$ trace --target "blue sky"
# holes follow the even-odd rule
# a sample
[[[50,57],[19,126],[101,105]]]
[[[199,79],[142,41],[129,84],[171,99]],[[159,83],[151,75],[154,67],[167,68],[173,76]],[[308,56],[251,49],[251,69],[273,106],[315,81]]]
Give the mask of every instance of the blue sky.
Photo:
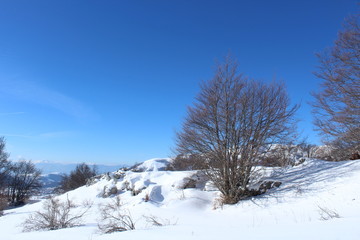
[[[220,60],[230,52],[240,63],[240,71],[252,78],[268,82],[275,78],[285,82],[293,103],[303,103],[297,115],[302,120],[298,128],[312,143],[319,143],[319,139],[313,131],[311,109],[306,102],[311,101],[310,92],[316,91],[320,81],[312,75],[318,63],[314,54],[332,45],[345,17],[357,11],[356,1],[349,0],[259,1],[168,1],[164,0],[144,1],[114,1],[75,0],[55,1],[41,0],[27,1],[8,0],[0,2],[0,136],[5,136],[12,160],[20,158],[61,162],[132,163],[155,157],[169,157],[174,144],[175,130],[180,129],[181,123],[186,114],[186,107],[192,103],[199,90],[199,83],[212,77],[216,60]]]

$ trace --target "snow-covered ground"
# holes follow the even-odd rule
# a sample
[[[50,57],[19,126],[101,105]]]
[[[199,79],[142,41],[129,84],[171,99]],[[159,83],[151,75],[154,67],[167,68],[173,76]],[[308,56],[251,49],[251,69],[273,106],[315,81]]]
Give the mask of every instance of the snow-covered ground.
[[[171,162],[172,161],[171,158],[153,158],[155,159],[150,159],[139,164],[134,167],[134,170],[139,171],[159,171],[157,170],[163,171]]]
[[[5,211],[5,216],[0,217],[0,239],[9,240],[41,240],[74,239],[78,240],[153,239],[159,240],[164,239],[180,240],[189,239],[290,239],[294,240],[314,239],[318,240],[323,239],[360,239],[360,161],[328,162],[317,160],[308,160],[301,165],[278,170],[272,174],[271,178],[284,182],[279,188],[273,189],[264,195],[245,200],[235,205],[219,207],[216,200],[220,194],[216,191],[205,191],[209,186],[198,182],[198,188],[182,189],[188,178],[196,172],[177,172],[159,171],[158,163],[155,159],[145,163],[146,169],[155,171],[117,173],[112,175],[105,176],[92,185],[82,187],[59,197],[63,199],[69,198],[81,206],[84,202],[94,202],[84,218],[83,225],[77,227],[52,231],[28,232],[22,232],[24,220],[33,212],[41,209],[43,202],[34,203],[15,209]],[[115,186],[124,205],[130,212],[136,224],[136,230],[109,234],[101,234],[97,226],[100,218],[99,206],[113,200],[115,196],[106,197]],[[155,227],[146,221],[146,216],[154,216],[167,226]],[[134,196],[124,188],[135,190],[142,190],[138,195]],[[328,218],[326,212],[336,214],[340,217]],[[145,202],[148,195],[150,200]]]

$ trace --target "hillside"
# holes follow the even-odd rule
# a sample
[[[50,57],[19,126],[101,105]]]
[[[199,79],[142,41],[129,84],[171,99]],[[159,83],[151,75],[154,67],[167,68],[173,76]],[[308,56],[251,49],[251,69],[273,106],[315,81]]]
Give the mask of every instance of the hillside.
[[[360,161],[328,162],[311,159],[298,166],[284,169],[267,169],[268,178],[283,182],[279,188],[271,190],[264,195],[243,201],[235,205],[219,206],[216,199],[220,195],[210,185],[202,180],[201,175],[191,177],[197,172],[191,171],[176,172],[162,171],[157,168],[153,166],[157,161],[151,160],[143,164],[149,171],[143,172],[119,171],[97,180],[90,186],[84,186],[59,197],[62,199],[70,198],[80,206],[85,202],[94,202],[91,208],[85,216],[82,226],[52,231],[28,232],[22,232],[22,222],[33,212],[42,208],[42,201],[19,208],[5,211],[5,216],[0,217],[1,239],[12,240],[43,240],[72,239],[83,240],[148,239],[225,239],[327,239],[359,239],[360,233],[358,226],[360,219]],[[136,225],[136,230],[109,234],[101,234],[97,227],[99,220],[99,207],[115,199],[110,193],[115,186],[125,209],[128,209]],[[196,184],[196,188],[181,189],[189,181],[189,177],[199,180]],[[150,215],[166,226],[156,227],[147,221]],[[134,191],[139,194],[133,196]]]
[[[137,171],[164,171],[166,168],[171,162],[171,158],[153,158],[155,159],[150,159],[134,166],[132,170]]]

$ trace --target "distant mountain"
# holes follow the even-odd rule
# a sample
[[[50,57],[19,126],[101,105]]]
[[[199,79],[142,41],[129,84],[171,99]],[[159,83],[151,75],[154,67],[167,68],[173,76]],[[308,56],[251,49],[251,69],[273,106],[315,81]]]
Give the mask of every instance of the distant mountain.
[[[53,173],[62,174],[68,174],[73,170],[75,169],[78,164],[79,163],[66,163],[46,162],[35,162],[36,167],[41,170],[44,175]],[[87,165],[91,166],[95,165],[99,174],[108,172],[112,172],[117,170],[127,165],[122,164],[116,165],[90,164],[89,164]]]
[[[78,164],[79,163],[64,163],[44,162],[35,162],[36,167],[42,171],[42,174],[40,180],[43,185],[44,194],[45,193],[49,193],[60,184],[62,177],[64,174],[68,174],[73,170],[75,169]],[[95,164],[96,167],[99,174],[116,171],[125,166],[126,165],[107,165]],[[94,166],[94,164],[87,164],[90,166]]]
[[[58,187],[60,183],[63,175],[58,173],[51,173],[49,174],[41,175],[40,180],[42,184],[45,191],[49,189],[51,190],[52,189]]]

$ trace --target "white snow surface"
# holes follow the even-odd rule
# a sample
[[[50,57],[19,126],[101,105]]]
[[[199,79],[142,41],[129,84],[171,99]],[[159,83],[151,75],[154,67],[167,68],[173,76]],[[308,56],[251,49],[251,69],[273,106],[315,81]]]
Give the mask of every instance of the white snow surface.
[[[63,239],[90,240],[108,240],[127,239],[136,240],[153,239],[158,240],[167,239],[178,240],[195,239],[199,240],[224,239],[266,239],[287,240],[322,239],[331,240],[340,239],[351,240],[360,239],[360,230],[359,226],[360,218],[360,161],[327,162],[311,159],[301,165],[282,169],[275,169],[270,178],[284,182],[279,188],[273,189],[263,195],[242,201],[235,205],[226,205],[222,207],[216,207],[219,191],[205,191],[201,189],[181,189],[186,177],[193,175],[194,171],[173,172],[165,171],[125,172],[123,177],[117,180],[104,177],[91,186],[85,186],[58,197],[62,199],[67,197],[80,205],[86,201],[94,204],[84,218],[83,225],[76,227],[51,231],[22,232],[22,224],[29,214],[41,209],[44,200],[15,209],[6,210],[4,216],[0,217],[0,240],[58,240]],[[100,217],[99,206],[112,200],[116,196],[103,197],[104,191],[116,186],[119,190],[127,186],[138,190],[143,189],[138,195],[132,196],[130,191],[122,190],[118,193],[124,205],[128,210],[136,223],[136,230],[109,234],[100,234],[97,225]],[[168,225],[159,227],[152,226],[145,220],[144,216],[154,216]],[[324,213],[320,208],[336,212],[341,217],[321,220]],[[150,196],[150,201],[144,202],[145,195]]]
[[[172,159],[170,158],[154,158],[146,161],[145,161],[137,166],[136,167],[135,169],[137,170],[144,171],[160,171],[165,170],[166,167],[171,163]]]

